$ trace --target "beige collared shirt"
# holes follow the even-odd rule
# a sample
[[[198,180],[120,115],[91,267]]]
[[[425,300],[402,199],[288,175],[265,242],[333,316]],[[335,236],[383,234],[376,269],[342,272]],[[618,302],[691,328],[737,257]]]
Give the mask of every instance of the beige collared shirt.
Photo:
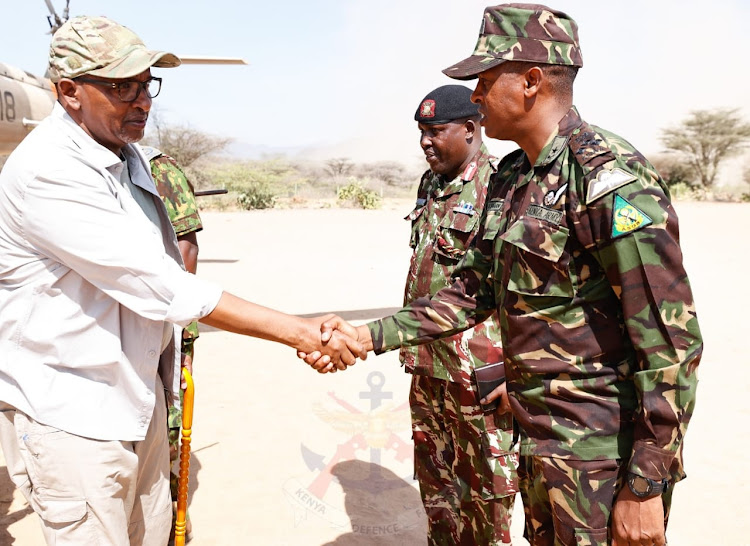
[[[145,158],[137,147],[130,144],[123,149],[132,183],[150,193],[157,203],[161,229],[151,222],[129,192],[119,182],[124,163],[110,151],[95,142],[56,104],[52,114],[21,143],[0,172],[0,401],[7,402],[42,423],[79,435],[104,440],[143,440],[154,408],[157,371],[164,339],[164,321],[183,326],[212,312],[221,295],[221,288],[184,271],[179,262],[179,252],[169,220],[154,187]],[[165,353],[164,362],[175,360]]]

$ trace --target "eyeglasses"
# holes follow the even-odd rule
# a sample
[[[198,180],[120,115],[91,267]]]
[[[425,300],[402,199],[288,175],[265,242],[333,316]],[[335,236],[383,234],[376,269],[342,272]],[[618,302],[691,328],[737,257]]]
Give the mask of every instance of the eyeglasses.
[[[133,80],[117,82],[112,82],[83,77],[77,77],[74,81],[94,84],[108,87],[117,90],[119,99],[123,102],[134,102],[139,96],[142,88],[149,98],[155,98],[160,93],[162,78],[154,77],[144,81],[139,81]]]

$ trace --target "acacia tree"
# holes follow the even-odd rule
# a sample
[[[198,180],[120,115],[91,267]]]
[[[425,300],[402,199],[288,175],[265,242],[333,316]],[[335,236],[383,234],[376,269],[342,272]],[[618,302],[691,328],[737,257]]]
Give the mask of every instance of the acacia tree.
[[[326,170],[333,178],[343,177],[351,173],[354,167],[354,165],[349,158],[333,158],[325,161]]]
[[[668,151],[680,153],[696,173],[699,181],[704,189],[710,189],[714,184],[720,163],[725,159],[739,153],[750,138],[750,124],[744,122],[738,113],[738,109],[718,109],[714,110],[699,110],[691,112],[688,118],[675,127],[663,130],[661,140]]]
[[[230,143],[233,139],[213,136],[185,125],[167,125],[157,113],[152,113],[151,118],[153,129],[144,142],[152,143],[157,148],[175,159],[182,168],[190,167],[196,160],[204,156],[221,151]]]

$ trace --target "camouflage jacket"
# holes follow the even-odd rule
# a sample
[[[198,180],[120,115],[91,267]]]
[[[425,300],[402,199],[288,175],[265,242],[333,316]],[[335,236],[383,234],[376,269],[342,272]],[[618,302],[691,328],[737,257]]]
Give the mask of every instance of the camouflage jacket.
[[[193,186],[177,163],[173,158],[154,149],[144,147],[144,152],[150,161],[151,171],[158,192],[164,203],[174,230],[178,238],[192,232],[198,232],[203,228],[197,205]],[[187,351],[185,345],[199,337],[197,323],[193,322],[183,330],[183,352],[191,352],[192,346]]]
[[[521,454],[592,460],[624,458],[632,472],[654,479],[683,477],[679,451],[694,405],[702,343],[689,282],[682,264],[677,221],[666,186],[651,165],[629,143],[615,135],[583,122],[574,107],[561,121],[532,168],[521,149],[503,159],[491,183],[477,243],[459,264],[455,283],[428,300],[423,298],[391,317],[369,324],[377,352],[432,340],[474,325],[498,309],[512,408],[522,430]]]
[[[164,154],[160,154],[150,160],[151,170],[157,189],[166,207],[177,237],[193,232],[199,231],[203,228],[199,214],[193,187],[182,170],[173,158]]]
[[[484,206],[489,179],[496,171],[498,160],[490,155],[483,144],[462,175],[450,181],[428,170],[421,179],[415,209],[405,218],[412,223],[410,246],[414,249],[406,282],[404,300],[405,305],[421,297],[428,296],[451,284],[450,278],[457,264],[471,244],[479,229],[481,212]],[[400,349],[400,357],[408,372],[469,384],[473,367],[502,360],[499,327],[494,314],[490,319],[466,331],[433,343]]]

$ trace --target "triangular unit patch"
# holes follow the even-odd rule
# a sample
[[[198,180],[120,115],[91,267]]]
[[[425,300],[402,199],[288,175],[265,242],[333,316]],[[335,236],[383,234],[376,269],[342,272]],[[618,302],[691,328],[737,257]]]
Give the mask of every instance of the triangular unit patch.
[[[586,204],[589,204],[608,193],[629,183],[636,180],[636,176],[619,168],[615,168],[610,170],[603,170],[598,173],[596,179],[592,180],[589,185],[587,195]]]
[[[626,235],[653,223],[653,220],[647,215],[618,194],[614,197],[612,239]]]

